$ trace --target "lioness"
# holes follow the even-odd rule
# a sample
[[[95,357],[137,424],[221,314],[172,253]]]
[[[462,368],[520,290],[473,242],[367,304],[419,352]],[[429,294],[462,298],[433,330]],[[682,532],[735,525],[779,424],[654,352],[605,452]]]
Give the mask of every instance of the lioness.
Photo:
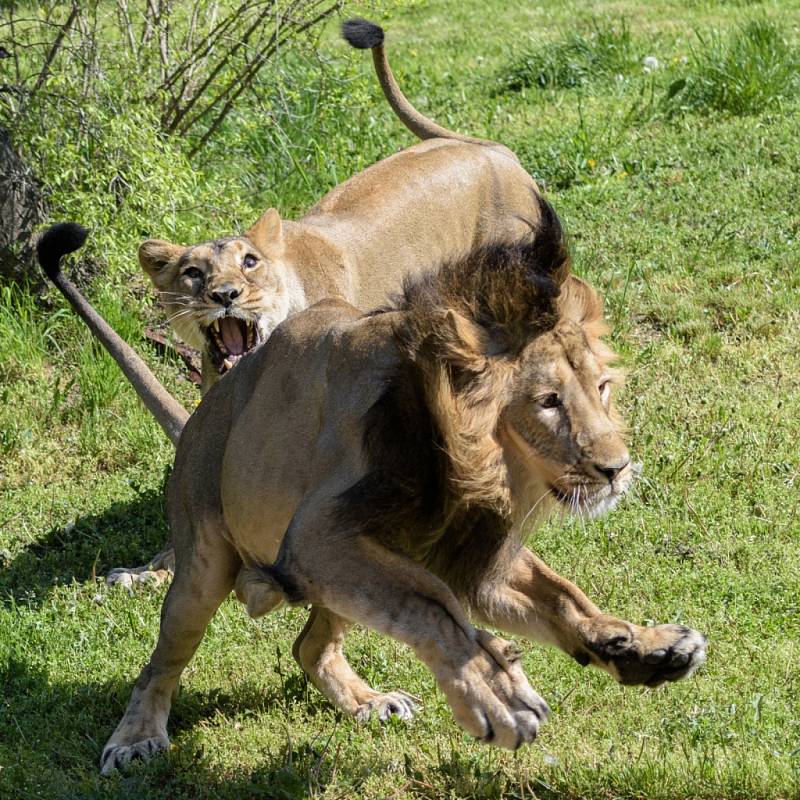
[[[478,248],[465,259],[449,260],[438,270],[406,279],[403,292],[386,308],[365,316],[343,300],[326,300],[280,324],[268,341],[209,391],[183,430],[168,488],[168,510],[176,555],[175,576],[164,603],[157,647],[136,683],[127,711],[102,752],[102,773],[168,748],[167,723],[172,695],[215,610],[233,588],[254,617],[286,602],[314,607],[293,651],[303,670],[336,707],[353,716],[412,716],[414,703],[404,692],[377,693],[352,671],[343,654],[341,642],[350,623],[361,623],[405,642],[432,671],[461,727],[484,742],[511,749],[533,740],[548,711],[545,702],[530,688],[513,645],[475,628],[467,618],[557,646],[583,664],[601,667],[622,683],[653,686],[690,675],[705,658],[705,638],[679,624],[642,627],[604,614],[576,587],[550,570],[521,544],[527,527],[555,511],[592,515],[612,508],[631,483],[631,464],[612,405],[611,353],[601,342],[601,303],[588,285],[571,276],[558,219],[544,200],[535,198],[534,235],[510,244]]]
[[[387,100],[404,124],[424,141],[382,160],[330,191],[300,221],[281,220],[277,211],[270,208],[246,234],[187,247],[157,240],[144,241],[139,250],[140,263],[159,291],[177,335],[202,352],[204,392],[247,352],[266,339],[281,320],[324,297],[340,297],[366,310],[382,303],[390,290],[399,288],[401,275],[464,256],[471,248],[496,241],[512,241],[528,232],[526,220],[535,219],[538,188],[510,150],[496,142],[464,136],[439,126],[411,106],[394,79],[383,48],[384,31],[365,20],[350,20],[342,26],[346,40],[356,48],[371,48],[376,71]],[[109,576],[110,581],[148,580],[172,570],[173,554],[169,544],[144,567],[116,569]],[[187,414],[165,415],[163,400],[141,394],[138,377],[127,376],[174,442]],[[83,314],[73,288],[69,301]],[[118,342],[111,347],[116,353],[122,345]]]

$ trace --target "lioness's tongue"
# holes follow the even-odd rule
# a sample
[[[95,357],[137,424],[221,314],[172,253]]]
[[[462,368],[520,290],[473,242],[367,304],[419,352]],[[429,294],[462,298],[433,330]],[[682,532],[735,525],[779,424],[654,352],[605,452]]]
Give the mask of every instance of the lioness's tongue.
[[[242,324],[239,320],[229,317],[224,317],[219,322],[219,330],[223,343],[229,354],[234,355],[242,355],[245,351],[245,342],[242,330]]]

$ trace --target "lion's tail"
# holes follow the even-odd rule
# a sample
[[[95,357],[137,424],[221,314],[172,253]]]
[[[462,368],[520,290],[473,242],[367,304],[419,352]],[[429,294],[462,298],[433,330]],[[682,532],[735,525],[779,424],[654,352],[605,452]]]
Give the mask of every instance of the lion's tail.
[[[67,299],[73,308],[117,363],[141,399],[170,439],[176,445],[189,414],[168,392],[137,353],[119,336],[97,312],[75,286],[60,270],[62,256],[81,248],[87,236],[87,230],[76,223],[59,223],[50,227],[41,235],[36,246],[39,263],[49,278]]]
[[[497,142],[463,135],[443,127],[421,113],[408,101],[395,79],[388,62],[384,47],[384,30],[378,25],[363,19],[356,18],[345,21],[342,26],[342,35],[351,46],[358,49],[371,49],[376,72],[385,96],[394,111],[407,128],[421,139],[440,138],[452,139],[470,143],[497,147]]]

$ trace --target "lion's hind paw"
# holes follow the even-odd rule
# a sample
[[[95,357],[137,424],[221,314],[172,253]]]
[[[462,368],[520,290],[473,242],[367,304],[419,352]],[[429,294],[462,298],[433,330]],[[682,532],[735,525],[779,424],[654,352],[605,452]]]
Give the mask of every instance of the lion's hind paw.
[[[418,699],[401,690],[384,694],[378,694],[358,707],[356,714],[357,722],[364,723],[373,717],[385,723],[392,717],[405,721],[411,720],[419,708],[419,703]]]
[[[148,760],[157,753],[168,749],[170,745],[168,738],[160,735],[151,737],[129,745],[115,744],[108,744],[104,749],[100,762],[100,771],[103,776],[108,776],[115,770],[123,768],[134,760]]]

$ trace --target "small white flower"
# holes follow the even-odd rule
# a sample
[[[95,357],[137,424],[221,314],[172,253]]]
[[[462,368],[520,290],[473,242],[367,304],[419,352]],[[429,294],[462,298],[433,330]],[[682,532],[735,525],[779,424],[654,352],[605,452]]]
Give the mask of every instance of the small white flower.
[[[653,56],[648,56],[643,59],[643,69],[645,73],[649,73],[658,69],[659,67],[659,62],[657,58]]]

